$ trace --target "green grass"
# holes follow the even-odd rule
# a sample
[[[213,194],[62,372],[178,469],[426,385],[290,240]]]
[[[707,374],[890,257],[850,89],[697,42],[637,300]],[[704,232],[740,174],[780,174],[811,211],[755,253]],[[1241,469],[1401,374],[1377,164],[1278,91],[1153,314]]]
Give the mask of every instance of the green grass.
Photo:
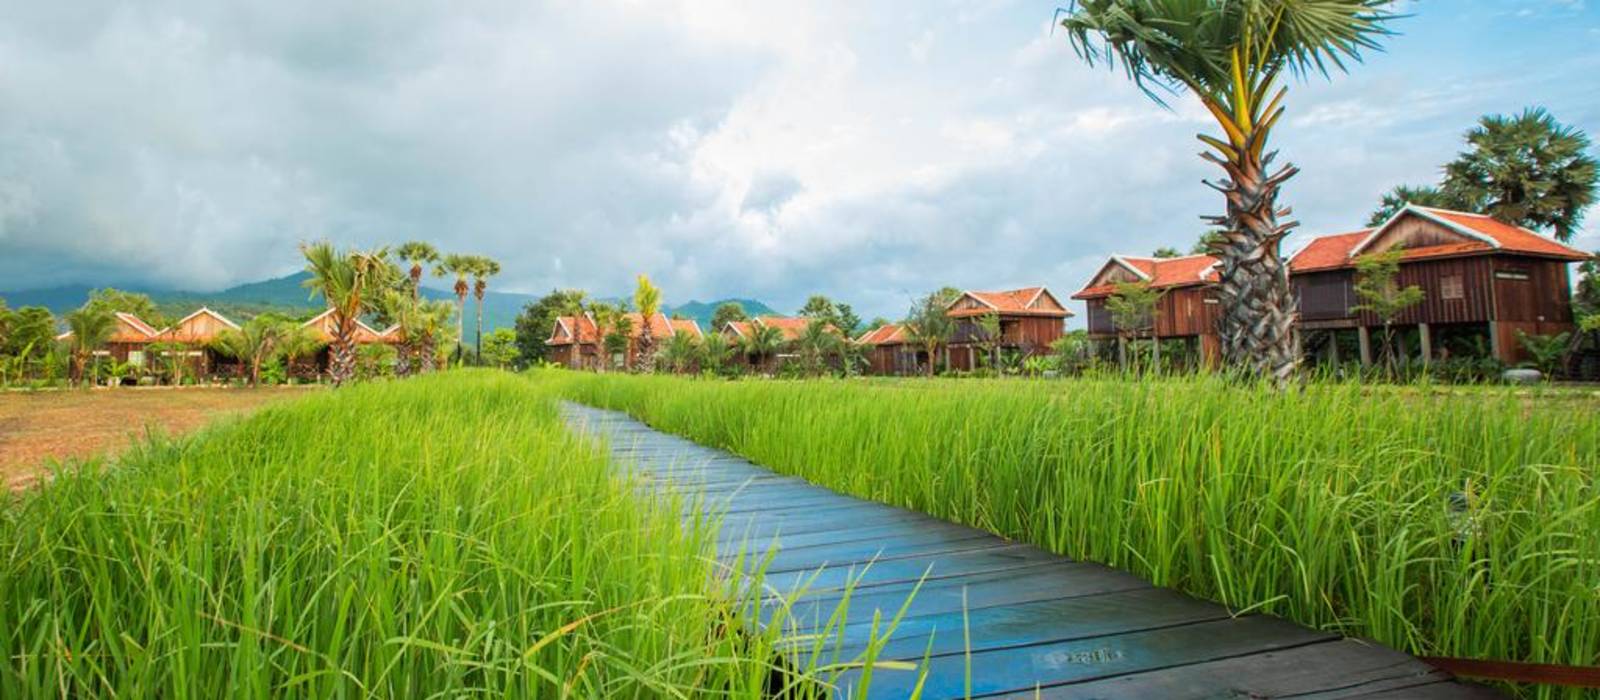
[[[657,426],[841,491],[966,523],[1073,557],[1103,562],[1242,611],[1262,611],[1422,654],[1588,665],[1600,662],[1600,402],[1580,399],[1544,403],[1536,393],[1474,392],[1465,395],[1320,384],[1290,393],[1230,385],[1212,377],[1153,380],[1006,381],[730,382],[562,373],[565,394],[592,404],[627,411]],[[1562,697],[1562,690],[1523,688],[1528,696]]]
[[[795,650],[774,631],[745,633],[752,602],[715,562],[705,526],[673,502],[646,501],[617,477],[599,445],[576,439],[562,427],[551,393],[526,379],[490,372],[459,373],[343,389],[276,406],[178,442],[151,442],[104,469],[98,463],[59,472],[53,483],[0,506],[0,697],[585,697],[760,696],[772,680],[775,649]],[[829,667],[815,656],[800,661],[805,683],[822,678]]]

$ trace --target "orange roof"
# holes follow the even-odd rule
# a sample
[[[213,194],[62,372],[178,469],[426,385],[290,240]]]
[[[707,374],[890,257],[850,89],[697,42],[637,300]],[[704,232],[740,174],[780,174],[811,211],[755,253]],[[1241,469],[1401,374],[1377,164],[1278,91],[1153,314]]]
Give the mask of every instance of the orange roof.
[[[986,308],[975,308],[953,309],[947,314],[953,317],[975,316],[993,312],[1009,315],[1024,315],[1066,318],[1073,314],[1066,310],[1045,287],[1035,286],[1018,289],[999,291],[963,291],[963,297],[969,297],[978,301]],[[1046,296],[1052,304],[1048,305],[1040,304]],[[949,305],[953,308],[960,301],[959,297]]]
[[[905,340],[903,333],[903,327],[899,324],[887,324],[866,332],[854,341],[859,344],[876,346],[883,345],[903,344]]]
[[[1169,289],[1217,282],[1219,277],[1215,267],[1217,259],[1210,255],[1191,255],[1174,258],[1163,258],[1114,256],[1108,265],[1118,264],[1134,272],[1153,289]],[[1073,299],[1085,299],[1109,296],[1115,292],[1115,284],[1092,285],[1073,295]]]
[[[793,340],[798,338],[810,322],[810,319],[795,317],[763,316],[755,318],[754,322],[764,326],[777,327],[782,333],[785,340]]]
[[[592,316],[586,314],[582,317],[564,316],[558,318],[552,330],[552,334],[546,343],[552,345],[566,345],[572,342],[571,334],[574,327],[578,327],[579,342],[585,344],[596,343],[598,336],[598,328]],[[649,330],[653,338],[663,339],[671,337],[676,331],[686,331],[697,335],[703,335],[697,323],[690,319],[671,319],[659,312],[650,318]],[[644,332],[644,317],[639,312],[631,312],[626,315],[630,323],[632,338],[641,338]]]
[[[334,310],[330,308],[303,323],[303,327],[311,328],[314,332],[314,336],[321,342],[331,342],[335,330],[332,315]],[[355,331],[352,339],[357,343],[371,343],[382,342],[397,339],[393,336],[388,336],[373,329],[357,318]]]
[[[1422,217],[1461,236],[1461,242],[1406,248],[1401,259],[1408,260],[1501,252],[1548,257],[1576,261],[1589,259],[1590,255],[1523,228],[1498,221],[1489,216],[1414,205],[1408,205],[1381,226],[1348,233],[1317,237],[1290,258],[1291,273],[1309,272],[1353,267],[1355,258],[1399,219],[1408,214]]]
[[[153,342],[160,332],[153,328],[133,314],[122,312],[115,312],[114,317],[116,322],[112,332],[105,342],[112,343],[135,344]],[[73,332],[69,330],[56,336],[56,340],[65,340],[73,336]]]
[[[749,334],[751,323],[748,321],[730,321],[725,323],[723,330],[728,331],[732,331],[737,337],[745,337]]]

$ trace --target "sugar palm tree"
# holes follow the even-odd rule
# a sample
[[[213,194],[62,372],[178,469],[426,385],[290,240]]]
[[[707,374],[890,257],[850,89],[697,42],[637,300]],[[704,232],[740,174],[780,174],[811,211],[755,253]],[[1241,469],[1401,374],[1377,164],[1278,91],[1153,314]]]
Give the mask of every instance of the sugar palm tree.
[[[1198,136],[1210,148],[1201,157],[1219,166],[1227,177],[1207,184],[1225,195],[1225,214],[1206,218],[1223,233],[1212,249],[1219,259],[1220,332],[1225,362],[1282,385],[1290,379],[1299,357],[1293,340],[1294,302],[1279,244],[1295,222],[1278,220],[1291,212],[1275,203],[1279,188],[1298,171],[1292,164],[1269,172],[1275,153],[1267,150],[1268,137],[1284,112],[1285,88],[1278,84],[1285,72],[1298,76],[1344,69],[1346,60],[1359,60],[1360,49],[1378,49],[1377,40],[1390,32],[1384,24],[1393,17],[1389,0],[1079,0],[1060,19],[1077,55],[1089,63],[1120,64],[1126,75],[1158,103],[1152,87],[1192,91],[1220,126],[1224,137]]]
[[[116,318],[113,312],[103,308],[87,306],[66,314],[65,318],[70,332],[67,342],[71,364],[71,379],[74,384],[83,382],[87,362],[94,352],[106,344],[116,328]]]
[[[285,327],[294,325],[270,318],[258,316],[246,322],[238,329],[224,329],[213,343],[213,347],[224,354],[248,365],[250,386],[259,386],[261,366],[280,351],[280,342],[287,332]]]
[[[637,277],[637,286],[634,296],[634,304],[640,313],[643,326],[638,343],[636,364],[638,369],[643,370],[653,361],[654,343],[652,320],[660,311],[661,292],[659,288],[653,285],[649,278],[640,273]]]
[[[303,283],[316,295],[321,295],[332,313],[333,329],[331,334],[329,376],[335,387],[340,386],[355,376],[357,353],[355,336],[361,316],[378,308],[384,289],[393,285],[396,268],[387,261],[387,249],[381,248],[370,251],[339,251],[326,241],[301,246],[311,277]]]
[[[784,343],[784,335],[780,329],[757,321],[749,324],[747,334],[743,337],[741,349],[748,355],[752,357],[757,368],[764,370],[768,359],[777,353]]]
[[[473,279],[473,293],[476,304],[476,333],[475,338],[476,362],[481,364],[482,358],[482,342],[483,304],[486,294],[489,278],[499,274],[501,270],[500,263],[486,256],[472,256],[472,262],[470,268]]]
[[[1471,149],[1446,166],[1441,190],[1461,207],[1491,215],[1500,220],[1534,229],[1550,229],[1558,240],[1569,242],[1582,223],[1583,211],[1596,200],[1596,186],[1600,176],[1600,164],[1590,154],[1590,140],[1582,131],[1560,124],[1544,108],[1531,108],[1516,116],[1487,115],[1465,137]]]
[[[446,254],[435,264],[434,275],[442,277],[455,276],[453,291],[457,298],[456,335],[459,358],[460,341],[464,336],[464,310],[467,296],[470,290],[468,279],[472,274],[476,256],[461,254]]]
[[[396,259],[409,264],[408,276],[411,295],[414,299],[420,298],[420,284],[425,270],[425,266],[437,263],[440,259],[440,254],[434,246],[426,242],[418,241],[410,241],[400,245],[395,250]]]

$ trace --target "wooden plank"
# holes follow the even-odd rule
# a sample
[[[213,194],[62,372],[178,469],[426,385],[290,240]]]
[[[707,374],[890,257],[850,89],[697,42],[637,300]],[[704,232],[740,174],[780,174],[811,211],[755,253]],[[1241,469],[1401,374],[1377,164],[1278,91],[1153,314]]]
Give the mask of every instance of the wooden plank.
[[[1381,646],[1347,639],[1282,650],[1235,657],[1129,675],[1087,683],[1046,688],[1036,695],[1043,700],[1088,700],[1098,698],[1169,698],[1173,700],[1197,700],[1213,698],[1260,698],[1294,696],[1298,699],[1332,700],[1336,698],[1364,697],[1371,693],[1416,688],[1448,680],[1448,676],[1407,655]],[[1029,689],[1014,696],[1017,700],[1036,697]],[[1459,692],[1471,693],[1471,687],[1449,684]],[[1478,697],[1467,693],[1460,697]]]
[[[1079,562],[918,513],[851,497],[771,472],[737,457],[656,432],[618,414],[569,407],[569,420],[607,441],[644,496],[674,498],[691,507],[684,520],[716,524],[712,552],[719,561],[745,566],[744,586],[763,586],[758,621],[800,636],[826,632],[830,652],[847,661],[868,647],[874,613],[888,621],[904,608],[904,615],[877,658],[909,660],[927,672],[922,698],[958,697],[1021,693],[1018,697],[1109,698],[1201,698],[1293,696],[1305,698],[1500,697],[1492,690],[1456,683],[1446,674],[1408,655],[1263,616],[1231,617],[1225,608],[1153,587],[1137,577],[1096,564]],[[912,689],[921,673],[879,668],[869,689],[874,697],[902,697]],[[843,675],[840,695],[859,696],[859,669]],[[825,626],[836,611],[849,616],[842,628]]]
[[[1086,681],[1144,671],[1178,667],[1214,660],[1293,648],[1337,638],[1331,634],[1308,629],[1261,615],[1147,631],[938,657],[920,665],[928,672],[920,696],[928,700],[968,697],[968,686],[972,695],[998,694]],[[861,673],[853,670],[842,675],[839,684],[841,695],[861,696],[870,691],[870,697],[908,697],[918,682],[918,672],[876,669],[869,688],[856,688]]]

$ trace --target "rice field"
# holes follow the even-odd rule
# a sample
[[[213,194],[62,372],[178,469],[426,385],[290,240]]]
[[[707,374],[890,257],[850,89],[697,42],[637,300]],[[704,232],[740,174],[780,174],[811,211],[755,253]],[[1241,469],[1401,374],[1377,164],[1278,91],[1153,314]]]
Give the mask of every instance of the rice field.
[[[602,447],[567,433],[546,386],[498,372],[455,373],[325,392],[272,406],[181,439],[144,442],[108,465],[60,469],[54,481],[0,502],[0,697],[305,697],[328,698],[449,697],[763,697],[770,688],[813,688],[843,664],[804,655],[804,641],[780,637],[781,616],[764,632],[745,617],[759,607],[717,564],[704,518],[670,501],[645,499],[607,463]]]
[[[1421,390],[1318,383],[1290,393],[1233,385],[1211,377],[1152,380],[723,382],[680,378],[546,373],[537,381],[558,384],[565,395],[593,405],[626,411],[653,425],[850,494],[925,512],[1033,543],[1067,556],[1103,562],[1241,611],[1259,611],[1381,642],[1414,654],[1600,666],[1600,404],[1591,397],[1503,391],[1436,394]],[[1585,691],[1544,686],[1517,689],[1526,697],[1582,697]]]

